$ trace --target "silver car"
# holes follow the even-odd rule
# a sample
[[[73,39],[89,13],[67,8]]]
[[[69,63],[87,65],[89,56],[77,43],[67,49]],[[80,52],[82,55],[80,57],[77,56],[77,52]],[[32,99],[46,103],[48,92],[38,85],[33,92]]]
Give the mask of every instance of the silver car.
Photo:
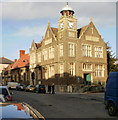
[[[0,118],[2,118],[4,120],[9,120],[7,119],[12,120],[31,120],[29,119],[34,120],[44,120],[44,117],[36,110],[26,103],[4,103],[0,102],[0,109],[2,110],[2,114],[0,114],[1,115]]]
[[[0,95],[3,95],[5,99],[5,100],[10,101],[12,101],[12,94],[11,96],[12,92],[11,94],[7,86],[0,86]]]

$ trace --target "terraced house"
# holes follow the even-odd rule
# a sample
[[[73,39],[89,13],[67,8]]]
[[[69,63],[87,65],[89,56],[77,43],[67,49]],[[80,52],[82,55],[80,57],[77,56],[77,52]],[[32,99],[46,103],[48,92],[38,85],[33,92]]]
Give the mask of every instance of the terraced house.
[[[31,84],[41,83],[46,84],[51,84],[53,83],[60,86],[60,88],[66,86],[75,86],[79,84],[93,84],[91,83],[99,84],[97,83],[105,84],[105,83],[107,76],[107,62],[106,45],[103,39],[96,28],[94,24],[91,19],[89,24],[83,27],[78,29],[76,16],[75,18],[74,13],[74,12],[72,8],[67,5],[60,11],[61,16],[58,21],[58,28],[54,28],[50,26],[50,23],[48,24],[47,29],[45,35],[41,41],[40,43],[35,43],[33,40],[30,50],[30,61],[31,81],[30,79]]]

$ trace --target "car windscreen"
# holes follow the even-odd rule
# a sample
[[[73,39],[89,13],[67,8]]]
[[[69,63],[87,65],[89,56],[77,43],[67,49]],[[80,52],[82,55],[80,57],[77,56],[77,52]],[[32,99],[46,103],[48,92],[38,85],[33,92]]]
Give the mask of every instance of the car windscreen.
[[[24,84],[19,84],[19,86],[24,86]]]
[[[43,85],[39,85],[39,87],[44,88],[46,87]]]
[[[5,96],[8,95],[8,92],[6,88],[0,88],[0,94],[5,95]]]

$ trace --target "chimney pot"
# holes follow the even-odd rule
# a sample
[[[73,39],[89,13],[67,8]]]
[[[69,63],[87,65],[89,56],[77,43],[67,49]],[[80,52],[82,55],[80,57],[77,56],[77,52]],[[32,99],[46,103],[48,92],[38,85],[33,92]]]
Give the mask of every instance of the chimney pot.
[[[25,50],[20,50],[20,58],[25,54]]]
[[[14,59],[14,64],[17,60],[18,59]]]

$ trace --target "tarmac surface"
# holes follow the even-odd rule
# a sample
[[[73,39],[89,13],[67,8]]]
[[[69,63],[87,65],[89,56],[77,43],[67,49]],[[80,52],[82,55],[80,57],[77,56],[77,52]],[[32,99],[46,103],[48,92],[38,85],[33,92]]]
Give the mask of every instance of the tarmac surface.
[[[110,117],[105,109],[104,100],[104,93],[86,93],[82,94],[76,93],[65,93],[47,94],[40,94],[28,92],[22,91],[17,91],[13,90],[13,100],[19,102],[25,102],[32,106],[32,107],[36,109],[46,118],[83,118],[118,118],[118,116],[114,117]]]

